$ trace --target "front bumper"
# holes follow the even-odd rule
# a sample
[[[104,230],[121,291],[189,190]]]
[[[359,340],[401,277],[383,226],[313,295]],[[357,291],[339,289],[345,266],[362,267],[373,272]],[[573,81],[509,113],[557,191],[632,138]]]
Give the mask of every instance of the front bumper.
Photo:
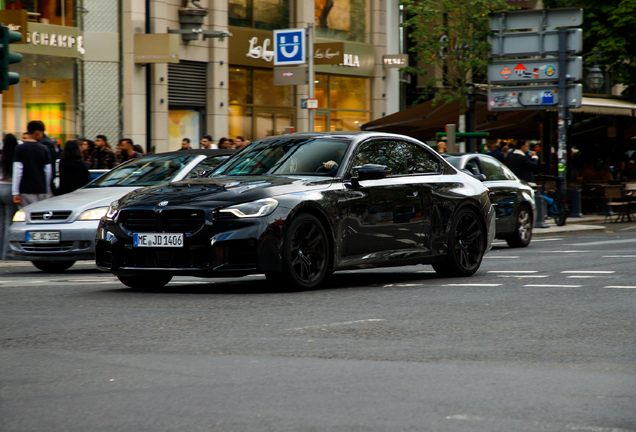
[[[184,246],[179,248],[161,247],[151,248],[133,246],[133,233],[107,219],[103,219],[97,231],[96,246],[96,265],[100,270],[109,271],[118,276],[127,276],[153,272],[165,272],[175,275],[183,275],[205,277],[231,277],[257,273],[282,271],[280,248],[282,244],[282,220],[271,217],[246,220],[231,220],[215,221],[211,224],[207,224],[195,233],[184,233]]]
[[[9,236],[9,246],[15,260],[33,261],[64,261],[93,260],[95,256],[95,235],[99,222],[94,221],[75,221],[71,223],[37,223],[15,222],[11,225]],[[60,233],[60,243],[34,243],[26,241],[27,232],[35,232],[47,232],[56,231]]]

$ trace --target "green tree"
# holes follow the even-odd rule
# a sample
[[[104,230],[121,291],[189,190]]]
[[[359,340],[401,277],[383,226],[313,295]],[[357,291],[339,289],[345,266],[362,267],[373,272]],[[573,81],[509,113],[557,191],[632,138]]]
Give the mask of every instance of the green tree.
[[[636,0],[607,0],[603,1],[591,0],[544,0],[544,7],[549,8],[578,7],[583,8],[584,54],[593,51],[600,51],[600,65],[601,69],[609,70],[612,84],[621,84],[627,86],[622,95],[636,102],[636,63],[634,59],[636,55]]]
[[[404,0],[400,3],[404,6],[406,17],[404,25],[415,45],[409,50],[415,54],[415,59],[425,65],[407,67],[403,71],[423,76],[434,75],[427,80],[427,91],[419,98],[424,100],[438,82],[443,84],[434,95],[434,103],[460,101],[460,113],[464,112],[465,98],[471,85],[481,76],[485,81],[490,47],[486,39],[490,32],[489,25],[489,13],[493,11],[504,11],[509,8],[505,0]],[[435,74],[434,69],[441,73]]]

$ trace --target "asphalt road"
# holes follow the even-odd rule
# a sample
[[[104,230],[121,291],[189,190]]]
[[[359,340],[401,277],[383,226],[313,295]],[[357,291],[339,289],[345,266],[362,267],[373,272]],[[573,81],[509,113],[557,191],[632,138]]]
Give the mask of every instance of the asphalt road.
[[[64,274],[44,274],[26,263],[0,262],[0,431],[572,431],[613,432],[636,431],[636,228],[614,233],[538,238],[527,249],[509,249],[500,241],[486,257],[479,272],[471,278],[440,278],[425,266],[337,273],[323,289],[306,292],[291,292],[270,288],[260,276],[231,280],[175,279],[161,292],[138,293],[124,287],[113,277],[80,263]]]

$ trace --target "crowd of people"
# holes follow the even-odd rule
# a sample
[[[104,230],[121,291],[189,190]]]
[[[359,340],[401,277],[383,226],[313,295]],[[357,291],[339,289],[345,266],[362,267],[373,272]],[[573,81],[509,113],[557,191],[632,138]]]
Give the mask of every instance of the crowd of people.
[[[239,150],[251,143],[242,136],[238,136],[234,139],[223,137],[218,141],[217,148],[220,149],[234,149]],[[199,148],[204,149],[211,149],[213,145],[213,138],[209,135],[204,135],[201,140]],[[182,139],[182,141],[180,150],[191,150],[191,140],[187,137]]]

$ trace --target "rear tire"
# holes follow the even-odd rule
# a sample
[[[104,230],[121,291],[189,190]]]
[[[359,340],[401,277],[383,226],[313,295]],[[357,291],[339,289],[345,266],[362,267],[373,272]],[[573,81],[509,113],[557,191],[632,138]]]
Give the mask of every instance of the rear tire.
[[[173,276],[171,275],[156,275],[152,276],[144,275],[136,275],[132,276],[116,276],[124,285],[139,291],[150,291],[162,288],[172,280]]]
[[[532,218],[530,210],[526,205],[521,205],[516,218],[515,230],[511,236],[506,239],[507,244],[511,247],[527,247],[530,243],[532,236]]]
[[[479,268],[485,252],[486,246],[486,238],[485,231],[477,215],[472,211],[466,208],[462,208],[458,213],[453,221],[449,235],[447,256],[445,261],[433,264],[434,271],[443,276],[450,276],[465,277],[473,275]]]
[[[42,271],[50,273],[58,273],[63,272],[68,269],[74,265],[75,261],[32,261],[31,263],[37,268]]]

